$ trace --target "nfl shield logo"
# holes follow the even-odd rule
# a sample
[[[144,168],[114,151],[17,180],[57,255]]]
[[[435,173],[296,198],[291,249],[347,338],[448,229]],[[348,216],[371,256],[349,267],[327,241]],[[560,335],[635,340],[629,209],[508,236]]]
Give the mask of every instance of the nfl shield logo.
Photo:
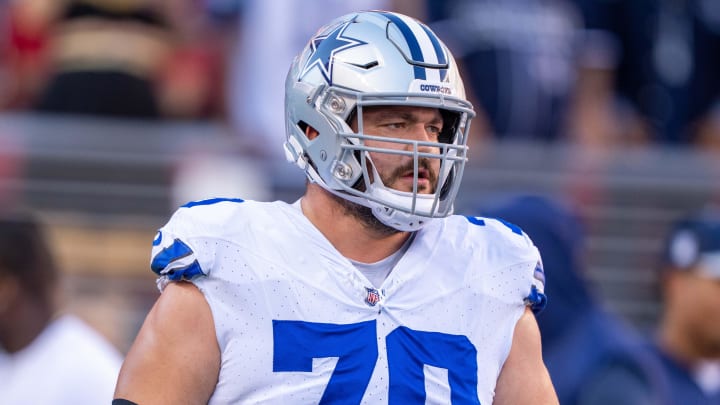
[[[371,306],[375,306],[380,300],[380,295],[377,289],[371,288],[366,287],[367,294],[366,299],[366,303]]]

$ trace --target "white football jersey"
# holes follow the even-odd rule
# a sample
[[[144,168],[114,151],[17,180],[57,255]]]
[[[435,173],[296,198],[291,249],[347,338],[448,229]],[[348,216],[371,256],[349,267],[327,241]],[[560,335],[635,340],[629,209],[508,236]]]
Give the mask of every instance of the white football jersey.
[[[153,242],[152,269],[161,275],[159,286],[168,280],[189,279],[202,291],[212,311],[221,355],[221,371],[211,404],[250,403],[257,404],[378,403],[492,404],[497,377],[510,349],[514,328],[528,301],[544,299],[542,270],[538,251],[526,235],[516,227],[494,219],[457,216],[434,220],[417,233],[410,247],[380,287],[375,289],[362,273],[343,257],[298,209],[286,203],[216,199],[187,204],[177,211]]]

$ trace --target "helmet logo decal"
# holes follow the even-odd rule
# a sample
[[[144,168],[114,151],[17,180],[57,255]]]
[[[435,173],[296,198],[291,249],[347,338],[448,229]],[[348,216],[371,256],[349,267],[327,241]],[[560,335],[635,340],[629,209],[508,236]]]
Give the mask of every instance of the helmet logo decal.
[[[300,78],[304,77],[309,71],[315,67],[319,69],[327,83],[332,85],[332,75],[334,60],[336,54],[354,47],[367,44],[366,42],[353,38],[344,36],[344,32],[348,26],[353,22],[350,21],[340,25],[324,36],[319,36],[312,39],[310,43],[312,52],[301,72]]]

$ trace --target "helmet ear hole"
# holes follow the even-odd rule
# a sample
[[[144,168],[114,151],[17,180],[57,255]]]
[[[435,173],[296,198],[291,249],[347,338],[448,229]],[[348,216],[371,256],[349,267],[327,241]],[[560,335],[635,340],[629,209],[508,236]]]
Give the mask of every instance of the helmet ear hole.
[[[300,128],[303,133],[306,133],[307,129],[309,126],[310,125],[303,121],[300,121],[296,123],[297,127]]]
[[[355,131],[358,132],[357,124],[356,120],[357,116],[357,111],[358,111],[357,107],[352,109],[350,113],[349,112],[348,117],[345,122],[351,128]],[[353,126],[353,123],[355,123],[355,126]]]
[[[304,133],[308,140],[312,140],[316,138],[319,134],[319,131],[318,131],[314,128],[305,122],[304,121],[300,121],[297,125],[302,131]]]
[[[310,128],[309,124],[303,121],[299,121],[296,125],[297,125],[297,127],[301,129],[302,133],[304,133],[307,137],[308,135],[308,128]]]

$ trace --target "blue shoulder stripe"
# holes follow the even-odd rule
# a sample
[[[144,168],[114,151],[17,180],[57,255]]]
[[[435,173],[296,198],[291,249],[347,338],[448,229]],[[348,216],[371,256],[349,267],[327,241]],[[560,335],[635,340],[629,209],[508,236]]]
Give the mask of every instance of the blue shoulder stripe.
[[[530,307],[534,314],[538,314],[544,310],[547,305],[548,298],[545,294],[540,292],[535,285],[532,285],[530,293],[524,300],[525,305]]]
[[[470,223],[481,226],[485,226],[485,221],[477,217],[471,216],[466,216],[466,218]]]
[[[194,252],[192,250],[189,246],[179,239],[175,239],[171,245],[165,248],[154,257],[151,263],[151,268],[155,273],[160,274],[163,269],[170,263],[177,260],[190,255]]]
[[[197,201],[192,201],[185,204],[180,208],[190,208],[196,206],[210,205],[215,204],[221,202],[230,202],[241,203],[245,200],[238,198],[212,198],[214,199],[209,199]]]
[[[168,278],[173,281],[190,280],[196,276],[204,274],[197,260],[195,260],[189,265],[183,268],[179,268],[171,270],[167,273]]]

